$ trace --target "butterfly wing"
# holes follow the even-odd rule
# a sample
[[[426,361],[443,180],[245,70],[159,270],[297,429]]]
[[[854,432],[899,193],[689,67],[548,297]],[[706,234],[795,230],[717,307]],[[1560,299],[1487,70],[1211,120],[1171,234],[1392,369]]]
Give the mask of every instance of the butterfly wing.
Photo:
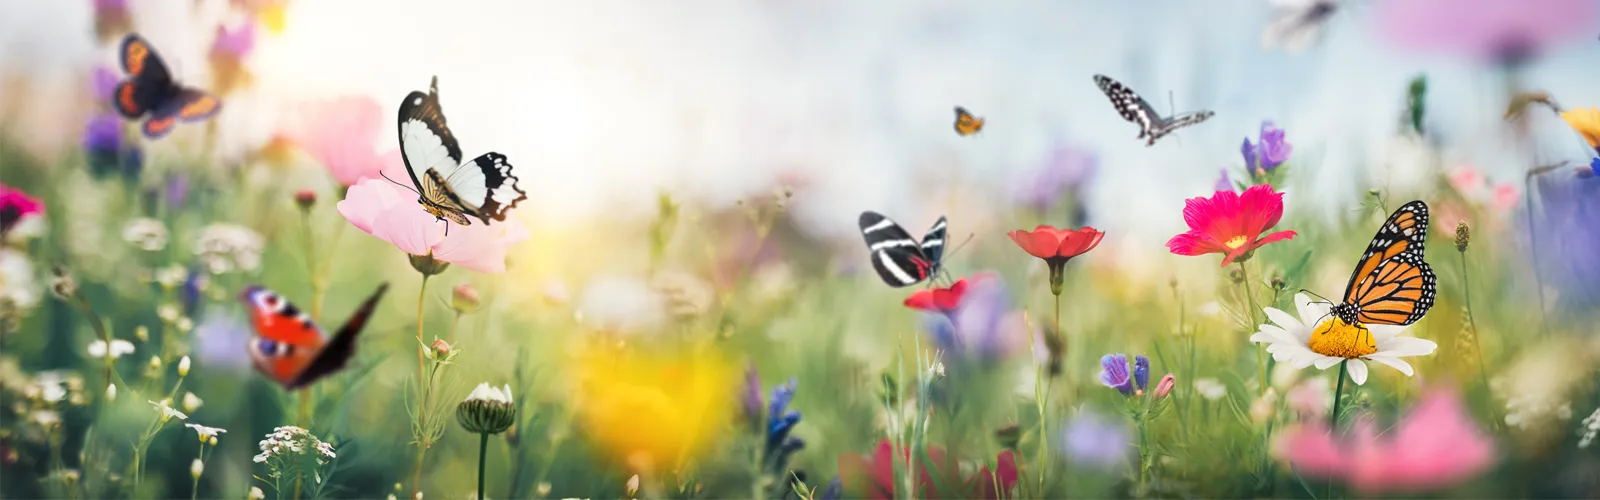
[[[984,123],[983,119],[975,117],[969,112],[960,106],[954,108],[956,115],[954,126],[955,131],[961,136],[968,136],[981,131]]]
[[[1093,77],[1097,85],[1112,103],[1114,107],[1124,119],[1140,126],[1139,138],[1143,138],[1150,134],[1153,128],[1160,120],[1159,114],[1139,95],[1119,82],[1106,76],[1097,74]]]
[[[442,183],[461,166],[462,154],[459,144],[448,127],[439,102],[436,76],[431,81],[428,93],[413,91],[406,96],[399,109],[397,123],[398,136],[401,147],[403,160],[417,190],[427,199],[434,199],[435,193],[429,193],[424,181],[429,170],[436,170],[438,180],[430,182]]]
[[[924,255],[918,242],[900,226],[888,218],[876,212],[866,211],[859,216],[858,223],[868,248],[872,264],[880,277],[886,284],[895,287],[904,287],[920,282],[928,278],[934,270],[935,261]]]
[[[113,107],[126,118],[135,119],[159,107],[176,91],[170,71],[149,43],[137,34],[128,34],[119,47],[119,56],[121,64],[128,77],[118,85],[113,94]]]
[[[377,304],[388,288],[386,283],[379,286],[375,292],[367,299],[304,368],[301,372],[297,374],[286,388],[293,389],[306,386],[343,368],[353,356],[356,337],[366,324]]]
[[[1181,128],[1200,123],[1214,116],[1214,112],[1207,110],[1180,114],[1170,118],[1162,118],[1156,123],[1150,132],[1150,136],[1147,145],[1152,145],[1156,140]]]
[[[942,257],[947,240],[947,220],[942,215],[928,231],[920,242],[919,247],[922,253],[933,265],[933,272],[937,272],[942,262]]]
[[[502,154],[491,152],[480,156],[458,169],[444,180],[449,194],[455,202],[487,224],[492,220],[505,220],[506,213],[518,203],[527,199],[525,192],[518,187],[519,178],[513,174],[513,167]]]
[[[1408,325],[1420,319],[1433,305],[1436,293],[1436,276],[1424,259],[1424,247],[1428,223],[1428,208],[1421,200],[1405,204],[1395,211],[1380,228],[1360,260],[1345,289],[1344,304],[1355,309],[1357,321],[1369,324]]]
[[[240,296],[249,310],[257,336],[251,339],[248,351],[255,367],[264,375],[289,388],[323,348],[325,340],[322,332],[305,313],[274,292],[258,286],[246,289]]]
[[[144,134],[151,139],[157,139],[170,133],[180,119],[189,122],[208,119],[220,111],[220,101],[210,94],[196,89],[182,88],[177,94],[150,111],[150,116],[141,127]]]

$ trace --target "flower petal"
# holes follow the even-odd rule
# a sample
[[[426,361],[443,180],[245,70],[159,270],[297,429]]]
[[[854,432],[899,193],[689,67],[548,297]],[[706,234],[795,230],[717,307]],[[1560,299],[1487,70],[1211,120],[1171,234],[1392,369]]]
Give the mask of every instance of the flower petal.
[[[393,244],[410,255],[426,255],[444,238],[445,225],[454,223],[439,221],[429,214],[419,205],[400,204],[388,207],[378,212],[373,220],[371,234]],[[463,227],[457,226],[450,229],[452,238],[458,233],[472,228],[474,226]],[[363,182],[379,182],[369,180]]]
[[[1390,366],[1398,370],[1408,376],[1414,376],[1413,368],[1404,360],[1391,356],[1367,355],[1365,359]]]
[[[1437,344],[1432,341],[1406,336],[1392,338],[1385,342],[1378,345],[1379,351],[1373,354],[1397,357],[1418,356],[1432,354],[1437,348]]]
[[[1308,327],[1292,316],[1287,313],[1272,307],[1266,307],[1264,310],[1268,318],[1274,323],[1286,329],[1304,329]]]
[[[494,274],[504,272],[507,246],[498,239],[498,231],[487,226],[474,225],[451,227],[448,235],[437,241],[433,247],[433,255],[435,259],[454,264],[479,272]]]
[[[1344,358],[1335,357],[1318,354],[1319,359],[1315,360],[1314,365],[1320,370],[1325,370],[1345,360]]]
[[[1347,367],[1351,380],[1358,385],[1363,385],[1367,378],[1368,372],[1367,365],[1358,359],[1348,361]]]

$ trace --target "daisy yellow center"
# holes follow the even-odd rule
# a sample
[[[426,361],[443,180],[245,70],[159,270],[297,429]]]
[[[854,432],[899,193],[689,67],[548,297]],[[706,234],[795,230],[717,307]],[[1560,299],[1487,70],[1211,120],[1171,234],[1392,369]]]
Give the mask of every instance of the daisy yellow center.
[[[1377,351],[1374,339],[1369,329],[1358,323],[1353,325],[1345,323],[1340,318],[1334,317],[1320,324],[1313,330],[1308,345],[1312,351],[1325,356],[1353,359],[1372,354]]]
[[[1230,238],[1224,245],[1230,249],[1237,249],[1248,243],[1248,237],[1241,235]]]

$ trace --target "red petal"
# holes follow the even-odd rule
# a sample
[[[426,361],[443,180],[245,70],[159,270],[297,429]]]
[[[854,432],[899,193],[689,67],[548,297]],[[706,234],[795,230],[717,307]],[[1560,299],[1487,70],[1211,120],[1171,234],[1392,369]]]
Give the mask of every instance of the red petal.
[[[915,292],[904,300],[904,305],[910,308],[932,312],[940,312],[939,307],[936,303],[935,289],[923,289]]]
[[[1060,243],[1056,251],[1056,256],[1070,258],[1083,254],[1097,246],[1105,234],[1089,226],[1076,231],[1070,232]]]
[[[1208,234],[1195,230],[1177,235],[1170,239],[1166,244],[1170,252],[1177,255],[1194,256],[1212,253],[1226,253],[1226,249]]]
[[[1054,257],[1060,241],[1060,233],[1053,228],[1046,226],[1041,226],[1032,232],[1018,230],[1010,231],[1009,235],[1018,246],[1031,255],[1040,259]]]

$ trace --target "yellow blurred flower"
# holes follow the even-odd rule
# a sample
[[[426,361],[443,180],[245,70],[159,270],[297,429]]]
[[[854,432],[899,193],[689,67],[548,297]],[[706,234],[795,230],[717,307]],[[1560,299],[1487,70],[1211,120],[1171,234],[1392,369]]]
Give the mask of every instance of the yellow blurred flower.
[[[259,7],[257,14],[257,19],[263,27],[273,34],[280,34],[284,31],[286,22],[287,0],[279,0],[277,1],[270,1]]]
[[[1590,107],[1569,110],[1561,113],[1561,117],[1576,131],[1585,139],[1592,148],[1600,148],[1600,109]]]
[[[637,353],[604,346],[599,343],[588,343],[577,356],[577,366],[580,394],[579,417],[589,437],[616,459],[636,468],[666,467],[674,470],[706,448],[729,425],[739,373],[724,355],[710,350],[672,355]]]

